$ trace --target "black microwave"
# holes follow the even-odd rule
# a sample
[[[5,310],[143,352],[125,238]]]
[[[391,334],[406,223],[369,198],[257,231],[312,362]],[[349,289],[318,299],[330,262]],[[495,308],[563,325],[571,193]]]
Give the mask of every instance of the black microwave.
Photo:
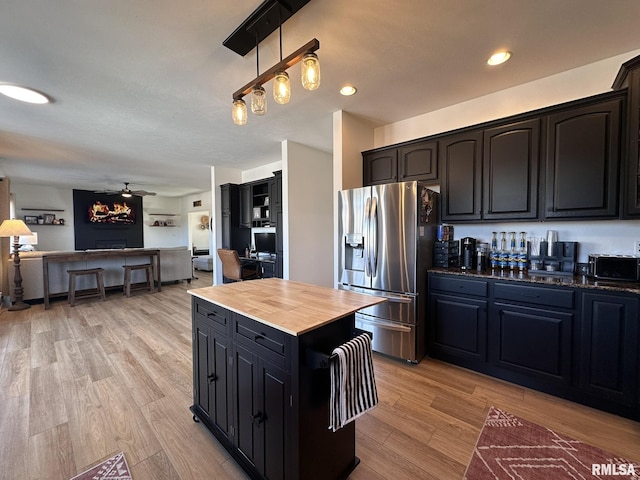
[[[589,255],[588,259],[589,263],[589,272],[591,276],[597,279],[636,282],[640,281],[640,257],[621,255]]]

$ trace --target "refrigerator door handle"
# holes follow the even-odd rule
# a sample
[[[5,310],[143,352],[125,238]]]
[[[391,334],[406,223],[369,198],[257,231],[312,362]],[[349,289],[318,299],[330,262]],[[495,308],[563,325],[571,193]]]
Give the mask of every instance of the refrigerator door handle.
[[[371,198],[367,198],[365,206],[364,217],[364,229],[365,235],[364,242],[365,276],[369,277],[371,276],[370,253],[370,237],[369,233],[370,225],[370,214]]]
[[[371,202],[370,223],[370,229],[369,234],[371,241],[372,246],[370,254],[371,264],[371,277],[376,276],[377,272],[378,243],[378,239],[377,237],[378,233],[377,208],[377,198],[373,197]]]
[[[390,297],[385,297],[388,303],[401,303],[408,304],[413,303],[414,299],[410,297],[406,297],[388,296]]]
[[[383,329],[388,330],[396,331],[406,333],[411,332],[411,328],[397,323],[386,322],[378,320],[372,321],[359,317],[357,320],[362,323],[378,327]]]

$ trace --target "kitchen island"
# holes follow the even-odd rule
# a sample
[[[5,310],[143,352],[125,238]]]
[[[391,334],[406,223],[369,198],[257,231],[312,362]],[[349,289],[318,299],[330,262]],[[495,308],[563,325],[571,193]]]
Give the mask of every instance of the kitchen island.
[[[188,291],[192,296],[194,401],[191,408],[195,420],[201,421],[221,443],[252,479],[321,479],[326,480],[347,478],[359,462],[355,454],[355,426],[353,422],[335,432],[329,430],[329,404],[330,388],[328,364],[331,351],[357,334],[354,327],[354,315],[357,310],[386,301],[382,298],[275,278],[207,287]]]

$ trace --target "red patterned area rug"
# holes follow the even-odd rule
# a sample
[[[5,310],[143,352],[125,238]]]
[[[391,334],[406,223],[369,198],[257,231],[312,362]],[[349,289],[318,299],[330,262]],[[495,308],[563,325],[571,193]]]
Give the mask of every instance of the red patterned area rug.
[[[468,480],[564,480],[627,479],[640,480],[640,463],[635,463],[579,441],[560,435],[549,429],[517,417],[491,406],[464,478]]]
[[[74,477],[70,480],[132,480],[128,465],[125,458],[124,453],[120,452],[112,457]]]

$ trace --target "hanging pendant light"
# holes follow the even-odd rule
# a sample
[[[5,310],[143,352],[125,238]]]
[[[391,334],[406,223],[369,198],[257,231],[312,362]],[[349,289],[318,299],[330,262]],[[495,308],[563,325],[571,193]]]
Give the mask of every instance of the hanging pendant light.
[[[302,60],[301,77],[303,87],[308,90],[315,90],[319,87],[321,75],[320,74],[320,66],[318,58],[315,53],[310,52],[305,54]]]
[[[279,104],[286,104],[290,101],[291,91],[289,77],[284,68],[275,73],[273,87],[273,92],[274,100]],[[280,20],[279,33],[280,61],[282,65],[282,25]]]
[[[264,115],[267,110],[267,105],[266,94],[265,89],[261,86],[257,85],[253,87],[251,97],[251,110],[253,114],[258,115]]]
[[[241,126],[247,124],[247,109],[245,101],[242,99],[237,99],[233,101],[232,112],[232,117],[234,124]]]
[[[273,92],[274,100],[279,104],[287,104],[290,100],[291,92],[289,76],[284,70],[280,72],[276,73],[274,80],[273,87]]]

